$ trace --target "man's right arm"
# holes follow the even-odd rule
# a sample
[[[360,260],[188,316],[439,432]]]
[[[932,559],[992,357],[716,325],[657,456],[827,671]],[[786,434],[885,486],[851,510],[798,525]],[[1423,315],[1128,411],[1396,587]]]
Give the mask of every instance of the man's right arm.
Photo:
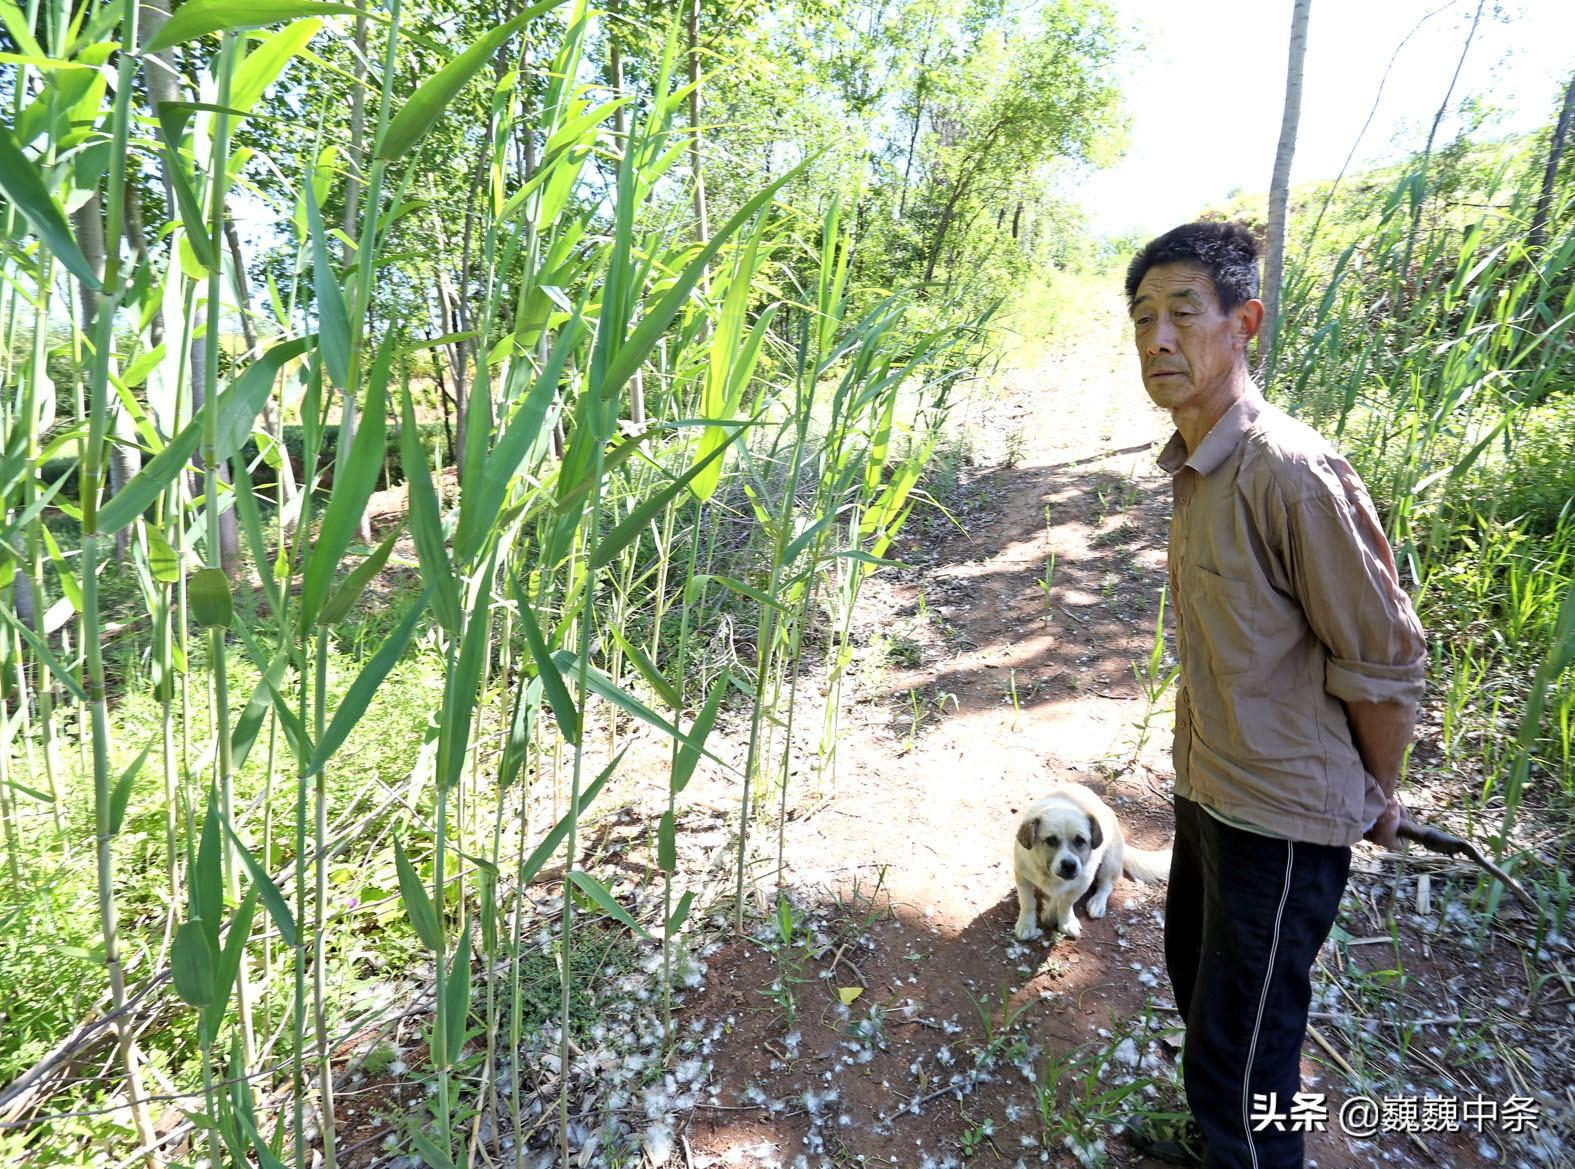
[[[1401,809],[1394,794],[1400,767],[1414,731],[1416,716],[1415,703],[1405,701],[1345,701],[1344,705],[1352,733],[1352,737],[1366,769],[1378,783],[1386,798],[1386,809],[1366,838],[1385,847],[1393,847]]]
[[[1386,808],[1366,837],[1384,846],[1392,846],[1400,812],[1394,794],[1403,757],[1414,731],[1417,703],[1424,689],[1428,644],[1408,598],[1400,586],[1393,556],[1365,490],[1347,465],[1341,467],[1344,491],[1319,492],[1289,502],[1286,512],[1287,562],[1295,591],[1312,630],[1329,652],[1324,689],[1344,705],[1353,741],[1366,771],[1377,781],[1386,798]]]

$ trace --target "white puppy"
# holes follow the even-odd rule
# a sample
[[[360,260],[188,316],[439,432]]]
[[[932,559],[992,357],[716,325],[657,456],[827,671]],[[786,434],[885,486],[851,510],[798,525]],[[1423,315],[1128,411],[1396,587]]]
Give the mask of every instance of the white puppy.
[[[1027,809],[1018,828],[1014,848],[1014,868],[1020,909],[1014,933],[1021,942],[1040,936],[1039,921],[1052,924],[1070,939],[1080,937],[1081,929],[1072,907],[1091,887],[1095,888],[1086,908],[1089,919],[1103,918],[1116,874],[1123,870],[1133,879],[1147,884],[1164,879],[1169,871],[1171,850],[1151,851],[1127,847],[1116,814],[1090,789],[1078,784],[1062,784]],[[1035,912],[1040,895],[1046,902],[1042,916]]]

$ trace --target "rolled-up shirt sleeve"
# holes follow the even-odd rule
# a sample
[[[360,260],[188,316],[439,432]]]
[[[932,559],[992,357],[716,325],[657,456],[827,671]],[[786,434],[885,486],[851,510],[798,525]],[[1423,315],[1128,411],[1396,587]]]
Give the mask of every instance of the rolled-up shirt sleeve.
[[[1287,570],[1310,627],[1328,650],[1325,691],[1342,701],[1416,703],[1424,692],[1427,658],[1426,638],[1408,597],[1399,584],[1393,556],[1368,495],[1348,466],[1340,468],[1341,490],[1322,491],[1290,501],[1287,506]]]

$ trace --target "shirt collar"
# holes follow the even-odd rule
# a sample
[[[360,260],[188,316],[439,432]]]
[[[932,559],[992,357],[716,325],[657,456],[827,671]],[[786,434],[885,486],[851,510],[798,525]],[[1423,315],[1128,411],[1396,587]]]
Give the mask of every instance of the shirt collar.
[[[1249,392],[1235,402],[1210,430],[1189,457],[1180,431],[1175,431],[1157,459],[1158,465],[1170,475],[1175,476],[1185,467],[1191,467],[1200,475],[1206,476],[1216,470],[1235,449],[1250,430],[1262,410],[1263,400],[1256,394]]]

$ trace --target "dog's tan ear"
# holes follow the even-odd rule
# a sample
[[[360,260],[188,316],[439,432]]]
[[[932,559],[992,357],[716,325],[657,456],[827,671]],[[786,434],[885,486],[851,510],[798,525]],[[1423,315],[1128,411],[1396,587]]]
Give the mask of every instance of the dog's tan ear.
[[[1020,825],[1016,837],[1018,844],[1025,849],[1032,849],[1038,840],[1037,827],[1037,821],[1030,819],[1025,819]]]
[[[1095,850],[1101,847],[1103,843],[1103,833],[1098,818],[1090,815],[1089,819],[1091,850]]]

